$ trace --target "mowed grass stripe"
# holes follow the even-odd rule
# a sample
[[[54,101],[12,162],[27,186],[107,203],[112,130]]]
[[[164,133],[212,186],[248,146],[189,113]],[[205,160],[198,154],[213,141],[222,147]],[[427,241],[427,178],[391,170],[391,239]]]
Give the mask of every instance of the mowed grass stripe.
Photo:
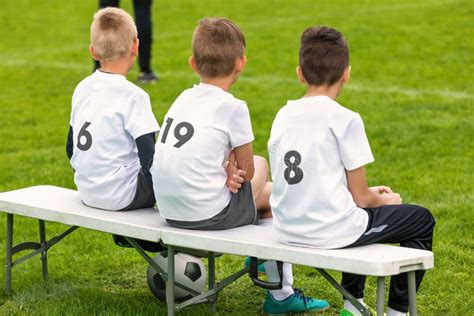
[[[345,90],[360,92],[368,92],[376,94],[398,94],[416,97],[427,95],[434,95],[442,98],[453,99],[473,99],[474,95],[459,91],[453,91],[446,89],[433,89],[429,90],[423,89],[414,89],[394,86],[388,87],[379,87],[357,85],[350,83],[345,88]],[[60,62],[39,62],[33,63],[27,60],[12,60],[0,61],[0,65],[8,67],[16,67],[21,66],[51,68],[79,70],[83,71],[92,68],[83,64]],[[269,76],[267,75],[246,77],[245,74],[238,80],[241,82],[251,83],[255,84],[266,83],[267,85],[274,84],[296,83],[296,78],[289,78],[281,76]],[[160,76],[163,78],[182,79],[195,79],[197,76],[189,71],[185,72],[160,72]]]

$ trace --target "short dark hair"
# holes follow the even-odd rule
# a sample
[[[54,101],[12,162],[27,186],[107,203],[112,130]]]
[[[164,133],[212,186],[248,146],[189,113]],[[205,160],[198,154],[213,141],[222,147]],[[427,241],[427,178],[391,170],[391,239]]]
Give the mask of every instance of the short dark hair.
[[[195,59],[198,72],[201,76],[212,78],[225,77],[229,75],[234,71],[236,60],[244,55],[245,49],[245,38],[239,27],[229,20],[222,18],[205,18],[200,20],[194,32],[192,45],[193,55]]]
[[[340,32],[332,28],[324,26],[314,26],[306,29],[301,36],[301,44],[299,54],[299,63],[304,77],[308,84],[317,86],[326,85],[334,85],[342,76],[344,71],[349,64],[349,50],[345,40]]]

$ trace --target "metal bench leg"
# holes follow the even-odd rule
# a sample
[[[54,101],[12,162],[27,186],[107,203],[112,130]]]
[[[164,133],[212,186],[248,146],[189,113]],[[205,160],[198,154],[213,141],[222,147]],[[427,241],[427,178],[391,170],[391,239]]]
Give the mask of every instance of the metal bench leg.
[[[168,312],[168,316],[173,316],[175,313],[175,299],[174,294],[175,272],[175,250],[173,246],[168,246],[168,262],[167,273],[168,277],[166,283],[166,299]]]
[[[319,268],[315,268],[331,285],[343,295],[345,299],[349,300],[354,307],[356,307],[359,312],[364,316],[370,316],[371,312],[360,302],[346,290],[330,275],[323,269]]]
[[[12,258],[13,230],[13,214],[8,213],[7,216],[7,225],[6,248],[6,260],[5,281],[5,285],[4,292],[7,296],[11,295],[11,284],[12,262]]]
[[[43,248],[43,250],[41,253],[42,270],[43,278],[47,280],[48,274],[48,266],[47,253],[46,240],[45,223],[43,220],[39,220],[39,227],[40,243]]]
[[[209,252],[208,261],[209,276],[208,277],[208,286],[209,290],[214,289],[215,289],[215,256],[214,252]],[[216,313],[216,309],[217,293],[212,297],[210,301],[209,308],[210,313],[214,314]]]
[[[377,316],[381,315],[383,316],[384,314],[384,307],[385,283],[385,277],[378,277],[377,280],[377,305],[376,310]]]
[[[416,286],[415,271],[412,271],[407,273],[408,281],[408,286],[409,306],[410,316],[417,316],[416,297]]]

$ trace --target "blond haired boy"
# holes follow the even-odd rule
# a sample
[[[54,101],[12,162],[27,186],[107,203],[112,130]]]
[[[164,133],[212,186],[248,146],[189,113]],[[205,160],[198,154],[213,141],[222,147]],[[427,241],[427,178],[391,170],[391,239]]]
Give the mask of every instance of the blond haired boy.
[[[182,92],[172,105],[165,117],[164,128],[157,141],[152,172],[155,194],[160,213],[170,225],[186,229],[219,230],[257,223],[257,209],[260,213],[260,225],[271,225],[271,212],[269,202],[271,184],[268,180],[268,168],[265,159],[253,155],[252,143],[254,139],[247,103],[238,99],[228,92],[243,70],[246,63],[244,35],[236,25],[227,19],[219,18],[206,18],[200,20],[194,32],[192,47],[193,53],[189,60],[190,67],[200,76],[200,83]],[[327,302],[305,298],[299,290],[293,291],[292,284],[291,265],[284,264],[284,272],[283,289],[270,292],[264,305],[264,311],[271,314],[323,309],[327,308]],[[236,190],[229,189],[226,183],[227,177],[224,162],[229,159],[229,168],[236,166],[242,173],[237,175]],[[279,277],[274,261],[265,264],[270,281]]]
[[[308,88],[303,98],[289,101],[278,113],[273,123],[271,134],[268,144],[272,177],[274,182],[271,203],[275,219],[275,227],[282,242],[329,249],[360,246],[375,243],[399,243],[404,247],[431,250],[435,220],[428,210],[420,206],[403,204],[400,195],[387,186],[368,187],[364,166],[374,160],[360,115],[342,106],[336,100],[350,76],[349,49],[345,40],[337,30],[321,26],[307,28],[302,34],[297,71],[298,80]],[[407,280],[406,273],[391,277],[388,316],[406,315],[408,304]],[[365,276],[343,273],[342,287],[363,304]],[[343,315],[360,315],[359,310],[345,299]],[[416,271],[417,290],[421,282],[424,271]]]
[[[89,206],[111,211],[128,210],[153,206],[155,202],[149,168],[153,158],[155,134],[159,130],[159,126],[153,114],[149,97],[146,92],[127,80],[126,76],[132,67],[138,52],[138,43],[136,26],[130,15],[121,9],[108,8],[97,11],[91,26],[91,39],[90,52],[93,58],[100,61],[101,67],[77,85],[72,98],[72,108],[66,150],[74,171],[74,179],[82,201]]]

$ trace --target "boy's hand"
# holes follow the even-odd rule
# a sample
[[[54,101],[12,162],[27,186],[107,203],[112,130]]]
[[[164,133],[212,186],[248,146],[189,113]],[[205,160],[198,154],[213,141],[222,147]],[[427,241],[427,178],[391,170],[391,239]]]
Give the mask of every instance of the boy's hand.
[[[235,159],[235,155],[233,151],[231,151],[229,158],[229,160],[225,162],[224,167],[226,171],[227,177],[226,185],[232,193],[237,193],[239,189],[240,189],[242,185],[240,184],[244,182],[245,173],[246,174],[244,170],[238,169]]]
[[[236,194],[241,187],[244,180],[245,172],[246,171],[235,168],[235,173],[233,174],[228,174],[227,180],[226,184],[231,192]]]
[[[370,187],[369,190],[373,191],[375,193],[379,194],[394,193],[390,187],[386,186],[373,186],[375,187]]]
[[[377,194],[382,195],[383,203],[383,204],[387,205],[391,205],[402,204],[402,199],[400,195],[400,194],[393,192],[393,191],[390,187],[386,186],[373,186],[375,187],[370,187],[369,190]]]
[[[388,193],[383,195],[383,196],[385,203],[383,204],[387,205],[391,205],[402,204],[402,200],[403,201],[400,195],[400,194],[391,192],[393,193]]]

